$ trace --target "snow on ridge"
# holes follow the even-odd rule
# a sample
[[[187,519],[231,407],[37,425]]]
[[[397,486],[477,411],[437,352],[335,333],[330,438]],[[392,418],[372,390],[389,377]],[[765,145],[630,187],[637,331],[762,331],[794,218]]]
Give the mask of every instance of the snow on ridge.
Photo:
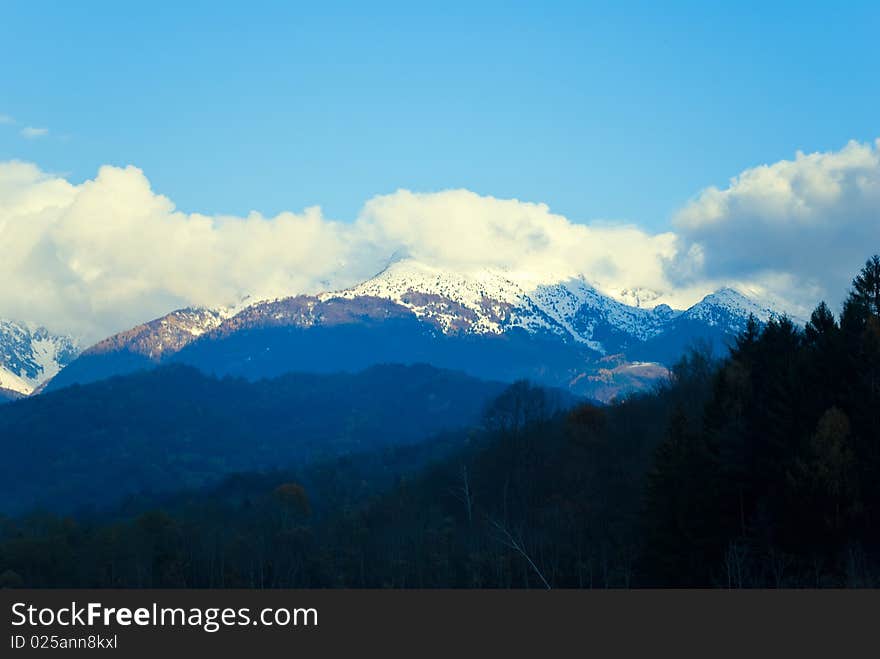
[[[55,375],[80,352],[72,337],[52,334],[43,327],[32,324],[5,320],[0,320],[0,387],[26,395],[31,393],[41,384]]]
[[[685,316],[691,319],[701,320],[711,325],[717,324],[720,320],[720,314],[724,313],[744,319],[753,314],[760,321],[767,322],[770,318],[779,315],[776,311],[768,306],[766,306],[731,287],[725,287],[704,297],[701,301],[694,305],[685,312]]]
[[[351,299],[362,296],[371,296],[390,300],[408,308],[421,318],[428,315],[446,330],[451,329],[457,320],[455,310],[451,309],[445,313],[429,307],[424,300],[421,304],[411,300],[411,294],[416,293],[448,299],[475,314],[476,319],[471,330],[477,333],[501,333],[505,328],[504,317],[509,308],[521,304],[525,296],[524,291],[514,282],[498,272],[486,269],[464,273],[438,269],[410,260],[395,261],[373,278],[345,290],[317,295],[319,300],[324,301],[334,298]]]
[[[126,332],[112,336],[89,349],[100,351],[105,350],[109,347],[115,347],[121,337],[123,342],[129,342],[129,348],[152,359],[160,359],[164,354],[177,351],[198,338],[220,327],[223,322],[235,314],[227,307],[214,307],[194,306],[176,310],[161,317],[138,326]]]
[[[459,305],[475,317],[468,330],[474,333],[500,333],[517,326],[533,333],[548,332],[582,343],[599,352],[604,352],[603,345],[592,336],[598,323],[604,323],[639,340],[646,340],[660,333],[672,318],[681,313],[661,304],[653,309],[628,305],[598,291],[583,275],[557,278],[553,281],[543,281],[529,273],[518,273],[488,268],[473,269],[469,271],[453,271],[432,267],[413,260],[398,260],[371,279],[347,289],[319,295],[321,301],[339,297],[349,299],[367,295],[391,300],[408,308],[419,317],[428,317],[447,331],[459,327],[455,309],[441,309],[416,295],[437,296]]]
[[[33,392],[36,387],[39,383],[29,378],[24,378],[14,373],[5,367],[0,366],[0,388],[7,389],[24,395],[28,395]]]
[[[501,334],[518,327],[532,334],[545,334],[581,344],[601,354],[614,353],[637,341],[645,342],[675,328],[677,319],[690,320],[728,332],[740,332],[750,314],[765,322],[777,314],[772,303],[754,294],[727,287],[709,294],[683,312],[661,303],[649,309],[648,305],[664,299],[658,291],[636,288],[613,293],[582,275],[550,277],[533,273],[494,268],[440,269],[411,259],[395,260],[374,277],[349,288],[308,298],[310,304],[338,298],[351,299],[367,296],[393,301],[446,333]],[[0,387],[28,395],[57,374],[80,350],[71,337],[53,335],[42,327],[0,320]],[[269,303],[266,312],[272,312],[271,303],[289,298],[245,297],[229,307],[186,307],[100,342],[112,346],[140,342],[137,347],[151,357],[173,351],[217,329],[233,317],[254,306]]]

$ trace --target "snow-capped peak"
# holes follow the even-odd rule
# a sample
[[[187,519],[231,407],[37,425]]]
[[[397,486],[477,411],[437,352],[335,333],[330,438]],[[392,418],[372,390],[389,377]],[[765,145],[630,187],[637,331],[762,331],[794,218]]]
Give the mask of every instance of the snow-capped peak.
[[[78,355],[79,350],[75,340],[68,336],[52,334],[46,328],[8,320],[0,320],[0,388],[11,390],[24,395],[29,395],[42,383],[51,378]]]
[[[584,344],[603,354],[608,348],[600,337],[610,331],[640,341],[645,341],[663,332],[670,322],[682,313],[662,303],[651,309],[641,305],[660,298],[657,292],[638,289],[627,292],[638,302],[636,306],[619,301],[602,293],[582,275],[543,281],[529,274],[486,268],[453,271],[432,267],[410,259],[395,261],[373,278],[346,290],[318,295],[320,300],[369,296],[391,300],[410,309],[416,316],[433,323],[445,332],[462,331],[478,334],[499,334],[517,326],[532,333],[549,333]],[[752,310],[763,320],[768,316],[763,309],[735,291],[726,289],[706,298],[691,310],[696,314],[709,314],[709,309],[725,308],[732,314],[747,317]]]
[[[749,315],[754,315],[758,320],[765,322],[775,315],[779,315],[772,308],[757,301],[730,287],[726,287],[704,297],[701,301],[690,308],[685,314],[689,318],[702,320],[713,326],[720,321],[720,314],[726,314],[747,319]]]

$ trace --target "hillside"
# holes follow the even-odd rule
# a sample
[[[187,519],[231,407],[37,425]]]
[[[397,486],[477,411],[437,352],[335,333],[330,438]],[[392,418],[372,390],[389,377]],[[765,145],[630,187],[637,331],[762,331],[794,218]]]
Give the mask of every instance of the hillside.
[[[336,456],[418,441],[440,432],[478,424],[484,407],[504,386],[425,366],[376,366],[357,374],[288,374],[275,379],[255,382],[208,377],[189,367],[171,365],[10,403],[0,407],[0,444],[5,458],[0,466],[0,500],[6,513],[41,505],[69,511],[81,506],[106,507],[128,494],[203,486],[233,471],[287,468]]]

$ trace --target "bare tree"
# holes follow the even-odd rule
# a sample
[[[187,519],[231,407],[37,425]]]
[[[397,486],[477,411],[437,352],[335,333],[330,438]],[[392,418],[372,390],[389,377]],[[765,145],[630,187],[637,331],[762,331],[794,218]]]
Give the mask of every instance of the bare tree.
[[[551,587],[541,571],[525,549],[522,539],[514,536],[505,525],[496,520],[489,518],[489,522],[499,534],[498,539],[500,542],[520,555],[526,560],[532,569],[538,576],[548,591]]]
[[[468,471],[466,465],[462,465],[460,472],[461,483],[459,487],[452,492],[465,506],[469,525],[472,523],[473,503],[473,496],[470,484]]]

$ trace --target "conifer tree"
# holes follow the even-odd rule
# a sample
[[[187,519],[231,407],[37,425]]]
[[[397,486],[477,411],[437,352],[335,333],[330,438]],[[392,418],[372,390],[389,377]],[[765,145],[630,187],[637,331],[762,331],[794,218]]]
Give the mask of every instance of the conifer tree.
[[[868,259],[860,273],[854,278],[850,295],[850,299],[864,308],[867,313],[876,317],[880,315],[880,255],[875,255]]]

